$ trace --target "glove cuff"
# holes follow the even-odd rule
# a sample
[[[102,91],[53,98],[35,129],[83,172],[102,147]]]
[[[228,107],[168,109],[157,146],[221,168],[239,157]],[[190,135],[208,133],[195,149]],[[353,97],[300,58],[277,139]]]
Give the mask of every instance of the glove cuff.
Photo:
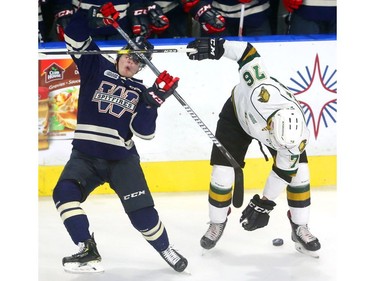
[[[256,193],[253,197],[252,201],[257,205],[261,207],[267,208],[269,210],[273,210],[273,209],[276,205],[276,203],[274,201],[266,199],[261,199],[259,195],[257,194]]]
[[[183,9],[185,13],[189,13],[192,8],[198,4],[199,0],[183,0],[181,1],[183,5]]]
[[[64,10],[61,10],[56,13],[54,14],[56,15],[54,15],[56,19],[58,19],[62,17],[68,16],[72,16],[74,14],[74,10],[72,9],[68,9]]]
[[[205,1],[199,1],[198,3],[191,8],[189,13],[193,16],[195,20],[199,21],[199,19],[203,14],[207,12],[207,10],[208,10],[212,9],[211,5]]]

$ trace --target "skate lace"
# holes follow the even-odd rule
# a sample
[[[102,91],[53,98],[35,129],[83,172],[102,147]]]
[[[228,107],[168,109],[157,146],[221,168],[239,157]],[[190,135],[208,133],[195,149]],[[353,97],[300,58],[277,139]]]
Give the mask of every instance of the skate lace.
[[[210,225],[205,235],[205,237],[209,238],[211,240],[215,241],[219,238],[223,231],[225,224],[226,223],[210,223]]]
[[[85,244],[81,242],[79,242],[78,245],[79,248],[78,253],[71,255],[74,257],[80,256],[85,250],[86,248],[85,249]]]
[[[316,238],[315,236],[311,234],[307,226],[299,226],[296,232],[299,237],[306,243],[308,243],[312,241],[316,240]]]
[[[169,263],[175,265],[180,259],[180,258],[176,253],[174,249],[173,250],[171,246],[170,245],[167,249],[161,252],[162,257]]]

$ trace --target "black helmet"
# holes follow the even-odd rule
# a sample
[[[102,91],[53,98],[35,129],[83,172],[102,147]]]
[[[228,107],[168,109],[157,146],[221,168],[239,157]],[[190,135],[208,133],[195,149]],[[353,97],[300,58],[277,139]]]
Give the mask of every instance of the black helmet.
[[[154,49],[154,47],[146,38],[142,36],[139,36],[135,38],[133,42],[137,45],[138,49],[143,50],[150,50]],[[146,64],[138,54],[133,53],[128,55],[136,62],[140,62],[140,66],[142,69],[145,65]],[[143,53],[148,60],[151,61],[152,57],[152,53],[146,53],[148,52],[144,53]],[[132,50],[135,49],[131,47],[130,44],[128,44],[121,49],[123,50]],[[117,55],[116,61],[118,64],[119,59],[121,56],[121,54],[119,54],[120,55]]]

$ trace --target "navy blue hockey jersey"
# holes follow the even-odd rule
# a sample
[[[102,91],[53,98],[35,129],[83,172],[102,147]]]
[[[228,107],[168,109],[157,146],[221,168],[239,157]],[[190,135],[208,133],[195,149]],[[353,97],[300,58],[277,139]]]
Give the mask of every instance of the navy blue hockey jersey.
[[[74,148],[84,153],[94,157],[110,160],[124,159],[130,153],[137,153],[132,137],[134,135],[146,139],[153,138],[156,127],[157,109],[149,106],[145,103],[142,95],[147,88],[139,79],[121,77],[116,69],[114,58],[107,55],[71,55],[77,66],[80,76],[80,88],[78,104],[77,125],[72,143]],[[86,11],[78,10],[74,15],[65,31],[65,40],[68,51],[99,50],[99,48],[89,35],[90,29],[87,22]]]

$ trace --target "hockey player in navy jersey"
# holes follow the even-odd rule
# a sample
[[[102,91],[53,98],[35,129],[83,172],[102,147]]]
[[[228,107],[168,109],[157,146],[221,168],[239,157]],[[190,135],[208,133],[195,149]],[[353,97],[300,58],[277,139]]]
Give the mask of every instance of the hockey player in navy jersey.
[[[199,32],[203,36],[210,34],[214,34],[225,30],[225,20],[211,5],[210,0],[163,0],[159,1],[152,1],[161,7],[163,13],[169,20],[169,27],[162,32],[156,35],[157,38],[169,38],[192,37],[192,34]],[[193,24],[194,21],[200,25],[197,31]]]
[[[270,18],[270,0],[212,0],[212,7],[218,11],[224,18],[226,23],[227,28],[222,32],[215,34],[215,37],[239,36],[239,26],[241,19],[241,6],[244,7],[242,36],[248,36],[271,35],[272,33]]]
[[[149,37],[153,34],[157,34],[165,31],[169,26],[169,19],[164,15],[160,6],[150,0],[112,0],[111,2],[119,13],[119,18],[118,23],[122,29],[132,37],[140,36]],[[64,30],[77,9],[89,10],[92,6],[98,8],[105,4],[109,0],[43,0],[43,3],[48,2],[54,17],[53,27],[50,33],[48,41],[64,41]],[[119,33],[111,26],[106,26],[99,29],[92,29],[90,35],[96,40],[121,40],[123,39]],[[43,27],[43,22],[41,17],[39,15],[39,27]]]
[[[337,0],[327,0],[323,1],[317,0],[283,0],[283,4],[285,8],[289,13],[287,20],[288,27],[287,34],[295,35],[312,34],[337,34]]]
[[[273,157],[274,163],[265,184],[262,195],[255,194],[241,214],[240,223],[245,230],[252,231],[267,226],[272,211],[276,205],[275,200],[286,189],[289,209],[287,213],[292,229],[292,238],[298,251],[316,257],[321,246],[319,241],[310,231],[308,227],[310,211],[310,178],[307,155],[305,149],[309,140],[309,133],[300,104],[289,90],[269,74],[257,50],[248,42],[232,41],[219,38],[201,38],[188,43],[188,48],[195,48],[199,52],[187,54],[190,59],[195,60],[228,58],[238,63],[239,71],[239,82],[233,89],[230,97],[224,105],[220,114],[215,134],[217,138],[243,168],[245,164],[245,155],[253,139],[266,146]],[[214,247],[221,237],[227,222],[232,196],[232,186],[234,179],[234,170],[217,147],[213,146],[210,163],[212,167],[209,195],[209,211],[210,225],[200,242],[203,249],[210,249]]]
[[[184,271],[188,263],[184,257],[171,247],[166,229],[160,219],[140,164],[140,158],[133,140],[133,135],[147,140],[154,138],[158,108],[174,91],[178,85],[179,77],[173,77],[164,71],[158,76],[153,86],[149,88],[133,76],[146,65],[135,53],[120,55],[115,59],[107,55],[71,55],[79,71],[81,80],[78,104],[77,125],[72,143],[72,152],[53,191],[53,199],[65,227],[74,243],[79,246],[79,252],[71,256],[64,257],[62,261],[63,267],[67,272],[100,272],[104,270],[101,264],[101,258],[93,234],[89,229],[89,220],[81,205],[95,188],[107,182],[117,195],[133,226],[173,269],[179,272]],[[65,40],[68,51],[91,51],[100,49],[90,36],[89,18],[86,11],[79,9],[73,16],[65,31]],[[101,7],[100,11],[104,17],[118,18],[118,13],[110,3]],[[141,49],[152,49],[153,45],[138,36],[134,43]],[[118,239],[126,239],[126,234],[121,234]],[[127,258],[131,258],[131,253],[124,252]],[[99,26],[108,24],[104,19]],[[146,57],[151,60],[149,52]],[[127,45],[125,49],[132,49]]]

